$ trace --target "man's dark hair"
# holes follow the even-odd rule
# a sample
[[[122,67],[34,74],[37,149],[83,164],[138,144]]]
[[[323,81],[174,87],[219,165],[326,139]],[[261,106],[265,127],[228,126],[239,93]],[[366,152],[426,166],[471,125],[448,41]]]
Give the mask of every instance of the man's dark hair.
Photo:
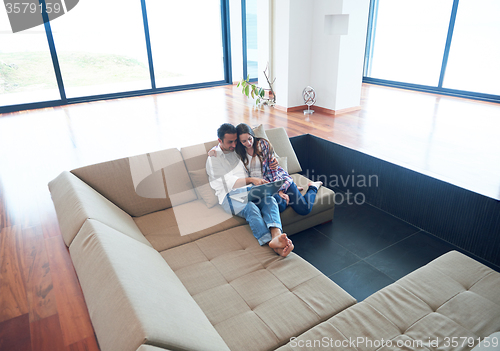
[[[223,142],[225,134],[236,134],[237,132],[236,127],[229,123],[224,123],[218,128],[217,133],[218,138],[222,140]]]

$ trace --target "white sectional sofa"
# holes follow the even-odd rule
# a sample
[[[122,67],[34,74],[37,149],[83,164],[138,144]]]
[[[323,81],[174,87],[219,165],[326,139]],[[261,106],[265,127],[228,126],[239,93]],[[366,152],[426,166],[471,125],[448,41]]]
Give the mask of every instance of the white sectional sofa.
[[[283,259],[267,246],[259,246],[244,219],[226,214],[215,201],[204,172],[206,153],[216,141],[180,149],[170,149],[89,166],[62,173],[49,184],[64,241],[67,245],[81,285],[100,348],[104,351],[218,350],[323,350],[325,345],[314,340],[337,342],[362,337],[375,341],[380,339],[400,341],[467,336],[479,341],[500,329],[499,274],[462,254],[451,252],[359,303],[331,280],[294,253]],[[322,186],[319,191],[313,211],[308,216],[298,216],[291,208],[282,213],[283,229],[290,235],[332,219],[334,210],[333,191]],[[279,155],[286,158],[289,172],[299,185],[307,185],[308,180],[300,174],[300,165],[283,128],[265,131]],[[430,341],[415,348],[379,347],[365,345],[333,347],[344,350],[465,350],[470,348],[433,347]]]

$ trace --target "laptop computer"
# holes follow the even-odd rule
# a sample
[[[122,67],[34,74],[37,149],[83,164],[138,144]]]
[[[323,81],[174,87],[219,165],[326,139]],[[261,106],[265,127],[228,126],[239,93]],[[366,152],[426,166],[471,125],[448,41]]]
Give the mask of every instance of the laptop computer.
[[[250,201],[258,201],[262,198],[266,196],[270,196],[277,192],[285,180],[278,180],[273,182],[267,183],[261,185],[248,187],[242,189],[242,191],[234,194],[230,195],[230,198],[237,201],[242,203]]]

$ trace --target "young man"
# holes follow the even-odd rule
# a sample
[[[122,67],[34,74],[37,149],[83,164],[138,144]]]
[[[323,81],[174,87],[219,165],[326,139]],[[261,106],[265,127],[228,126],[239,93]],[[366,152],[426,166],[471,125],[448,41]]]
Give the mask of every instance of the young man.
[[[218,157],[208,157],[206,164],[206,170],[209,177],[210,185],[214,189],[220,204],[226,212],[245,218],[249,224],[253,234],[261,245],[268,243],[271,248],[281,256],[286,257],[293,249],[293,244],[286,234],[282,232],[282,228],[277,201],[271,196],[267,196],[257,203],[251,202],[240,202],[231,199],[230,195],[237,193],[243,188],[250,184],[258,185],[267,183],[266,180],[247,176],[243,163],[234,151],[238,140],[235,126],[224,122],[217,131],[219,145],[214,149]]]

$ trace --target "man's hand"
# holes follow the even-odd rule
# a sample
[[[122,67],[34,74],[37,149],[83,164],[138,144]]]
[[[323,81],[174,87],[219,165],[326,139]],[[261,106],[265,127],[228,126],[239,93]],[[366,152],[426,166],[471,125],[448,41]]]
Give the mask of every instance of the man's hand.
[[[270,168],[274,170],[276,170],[278,168],[279,164],[276,158],[274,157],[273,157],[270,162],[269,165]]]
[[[255,186],[264,184],[269,183],[267,180],[253,177],[250,177],[246,179],[248,179],[248,183],[247,184],[251,183],[255,185]]]
[[[289,197],[286,193],[285,194],[283,190],[282,190],[278,192],[278,195],[286,201],[287,207],[289,203]]]

